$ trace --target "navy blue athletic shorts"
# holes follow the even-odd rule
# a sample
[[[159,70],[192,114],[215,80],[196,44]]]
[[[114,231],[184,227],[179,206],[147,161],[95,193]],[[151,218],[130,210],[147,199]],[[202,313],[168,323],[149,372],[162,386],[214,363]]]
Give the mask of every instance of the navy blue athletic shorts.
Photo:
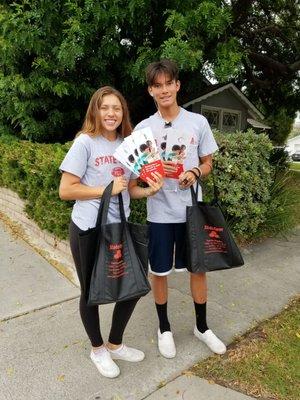
[[[170,274],[174,266],[175,271],[186,271],[186,246],[185,242],[186,232],[186,223],[157,223],[149,222],[149,249],[150,271],[155,275],[162,276]],[[174,251],[174,246],[175,248],[175,254]]]

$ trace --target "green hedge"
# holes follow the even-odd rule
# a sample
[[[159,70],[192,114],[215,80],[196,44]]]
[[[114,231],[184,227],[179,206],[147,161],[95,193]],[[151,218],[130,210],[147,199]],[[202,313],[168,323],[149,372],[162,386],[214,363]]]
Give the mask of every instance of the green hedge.
[[[251,129],[243,133],[224,134],[216,133],[219,150],[214,159],[215,182],[219,192],[222,206],[234,234],[242,238],[247,239],[255,236],[259,226],[265,222],[266,214],[270,201],[270,189],[273,177],[273,168],[269,161],[272,148],[273,147],[269,139],[266,135],[262,134],[257,135]],[[211,178],[209,183],[211,187]]]
[[[22,199],[26,200],[26,212],[40,227],[54,234],[60,238],[66,238],[72,203],[70,202],[64,202],[59,199],[58,190],[60,175],[58,168],[70,144],[63,145],[57,144],[38,144],[25,141],[19,141],[0,138],[0,186],[9,188],[16,192]]]
[[[258,135],[250,130],[243,133],[222,134],[216,131],[216,137],[219,147],[219,152],[215,155],[214,168],[214,175],[216,184],[220,194],[222,205],[234,234],[245,239],[253,237],[259,226],[264,223],[270,198],[270,188],[272,181],[272,168],[268,161],[272,147],[270,140],[263,134]],[[26,210],[28,214],[41,228],[53,233],[60,238],[66,238],[72,203],[59,200],[58,189],[60,177],[58,167],[71,143],[63,145],[57,144],[39,144],[0,137],[0,186],[9,188],[18,193],[21,198],[26,199]],[[135,221],[145,221],[145,201],[132,201],[131,206],[132,210],[131,219]],[[211,197],[212,181],[211,177],[205,184],[206,190],[206,198]]]

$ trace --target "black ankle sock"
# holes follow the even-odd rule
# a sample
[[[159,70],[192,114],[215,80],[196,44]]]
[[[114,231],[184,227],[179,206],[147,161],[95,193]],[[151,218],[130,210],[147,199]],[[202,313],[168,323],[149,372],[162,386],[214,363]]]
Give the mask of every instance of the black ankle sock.
[[[168,320],[167,311],[167,302],[164,304],[160,304],[154,303],[156,304],[156,308],[159,320],[159,328],[161,333],[165,332],[166,331],[170,331],[170,325]]]
[[[209,329],[208,328],[206,320],[206,303],[201,304],[197,303],[194,302],[196,318],[196,325],[198,330],[202,333]]]

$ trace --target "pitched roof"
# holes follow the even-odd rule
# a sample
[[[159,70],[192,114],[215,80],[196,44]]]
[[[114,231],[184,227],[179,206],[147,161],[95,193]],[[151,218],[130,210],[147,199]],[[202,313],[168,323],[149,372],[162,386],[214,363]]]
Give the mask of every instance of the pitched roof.
[[[260,119],[264,119],[263,115],[245,95],[232,83],[228,83],[226,84],[220,84],[212,85],[203,91],[201,96],[194,99],[184,104],[183,107],[185,108],[193,104],[204,100],[221,92],[225,90],[230,89],[234,92],[247,107],[248,108],[250,113],[255,117],[259,117]]]

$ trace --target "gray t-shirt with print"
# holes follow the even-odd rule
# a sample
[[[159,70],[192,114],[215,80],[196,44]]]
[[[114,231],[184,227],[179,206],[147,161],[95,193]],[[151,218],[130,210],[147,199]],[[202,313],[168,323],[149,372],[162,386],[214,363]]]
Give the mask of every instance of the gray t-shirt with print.
[[[180,108],[179,114],[172,122],[172,127],[178,131],[182,132],[189,137],[189,146],[187,155],[184,161],[184,170],[188,170],[199,165],[199,157],[209,155],[215,152],[218,148],[212,132],[207,120],[204,116]],[[181,223],[186,221],[186,206],[192,204],[190,190],[179,190],[178,179],[164,178],[164,184],[158,193],[152,196],[147,199],[147,218],[149,222],[164,223]],[[155,139],[158,144],[166,141],[166,133],[169,129],[165,129],[165,120],[157,113],[142,121],[135,127],[135,130],[147,127],[151,128]],[[199,187],[199,192],[198,199],[203,198]]]
[[[132,172],[113,157],[114,152],[121,143],[123,139],[118,138],[114,141],[110,141],[102,136],[91,137],[87,134],[81,133],[74,141],[70,149],[66,155],[60,166],[61,171],[67,172],[79,177],[82,184],[92,187],[103,186],[107,186],[115,177],[123,175],[129,181]],[[95,226],[100,203],[100,199],[93,199],[89,200],[76,200],[73,208],[71,217],[73,222],[82,230],[86,230]],[[110,203],[107,223],[119,222],[120,218],[118,196],[112,196]],[[122,192],[125,214],[128,218],[130,211],[129,205],[130,201],[128,191]]]

